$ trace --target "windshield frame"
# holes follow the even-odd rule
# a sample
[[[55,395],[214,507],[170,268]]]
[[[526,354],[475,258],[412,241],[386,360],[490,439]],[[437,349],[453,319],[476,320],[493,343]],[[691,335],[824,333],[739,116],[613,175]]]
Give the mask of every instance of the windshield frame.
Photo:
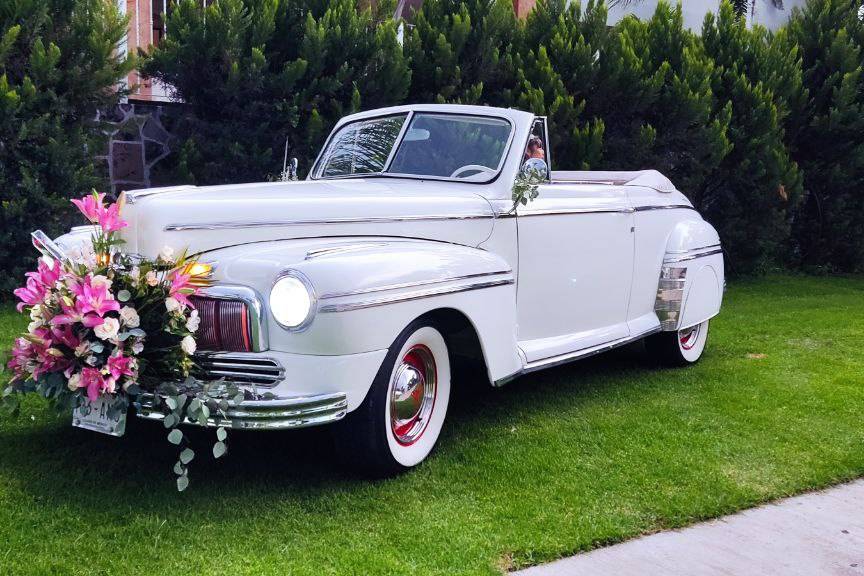
[[[319,174],[325,154],[336,135],[348,126],[358,123],[401,115],[401,113],[385,113],[375,116],[369,116],[352,120],[338,126],[332,130],[314,163],[309,175],[309,180],[333,180],[356,179],[375,177],[442,181],[478,185],[487,185],[496,181],[500,176],[506,162],[509,157],[515,135],[515,126],[511,120],[501,115],[443,111],[435,110],[412,110],[406,111],[406,117],[395,142],[381,171],[375,172],[334,176],[323,176]],[[509,128],[508,138],[494,175],[486,180],[470,180],[445,176],[409,174],[388,172],[397,152],[401,146],[407,130],[414,118],[418,114],[425,114],[468,117],[491,118],[505,122]]]

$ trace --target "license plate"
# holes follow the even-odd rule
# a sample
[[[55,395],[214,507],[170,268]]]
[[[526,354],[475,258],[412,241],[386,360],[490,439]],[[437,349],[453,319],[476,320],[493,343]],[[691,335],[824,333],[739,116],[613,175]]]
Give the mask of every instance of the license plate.
[[[92,402],[88,400],[73,410],[72,421],[73,426],[115,436],[121,436],[125,433],[126,417],[125,411],[118,411],[109,415],[110,409],[113,399],[109,396],[100,396],[97,400]]]

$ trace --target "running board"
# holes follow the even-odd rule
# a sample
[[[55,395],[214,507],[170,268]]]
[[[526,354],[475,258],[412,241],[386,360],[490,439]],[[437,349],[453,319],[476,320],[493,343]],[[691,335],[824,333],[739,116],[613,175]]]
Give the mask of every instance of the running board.
[[[633,336],[630,336],[595,346],[563,354],[526,363],[521,370],[497,380],[492,384],[496,387],[500,387],[517,378],[523,375],[543,369],[550,368],[599,354],[634,342],[661,331],[661,327],[659,326]]]

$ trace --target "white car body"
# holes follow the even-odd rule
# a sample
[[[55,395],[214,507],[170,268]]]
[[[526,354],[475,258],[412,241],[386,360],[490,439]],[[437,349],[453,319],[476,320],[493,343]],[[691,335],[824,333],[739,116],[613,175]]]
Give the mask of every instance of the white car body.
[[[244,300],[249,307],[255,350],[238,353],[208,352],[207,359],[216,376],[239,374],[262,359],[273,370],[272,382],[252,388],[269,391],[272,399],[245,403],[245,414],[236,413],[236,427],[268,429],[295,427],[337,421],[361,405],[394,339],[415,319],[430,314],[448,318],[475,339],[490,382],[497,385],[531,371],[590,355],[662,331],[675,331],[702,323],[720,312],[725,272],[718,235],[667,178],[655,171],[625,172],[551,172],[551,179],[539,185],[539,198],[513,211],[512,190],[535,119],[533,114],[510,109],[449,105],[412,105],[365,112],[344,118],[334,130],[361,119],[406,112],[502,117],[513,125],[499,174],[489,183],[387,175],[199,187],[188,186],[130,191],[124,215],[131,225],[125,232],[126,250],[153,257],[165,246],[202,253],[202,259],[215,265],[209,295]],[[286,330],[274,320],[267,302],[274,281],[287,270],[299,271],[312,285],[317,313],[303,330]],[[62,246],[74,242],[75,233],[57,239]]]

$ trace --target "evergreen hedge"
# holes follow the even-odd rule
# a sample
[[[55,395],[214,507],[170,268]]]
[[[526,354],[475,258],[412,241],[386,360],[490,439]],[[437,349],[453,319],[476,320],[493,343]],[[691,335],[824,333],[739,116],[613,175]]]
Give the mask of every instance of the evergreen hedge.
[[[110,107],[120,96],[114,85],[129,71],[131,64],[116,57],[115,49],[125,34],[126,24],[113,3],[102,0],[24,0],[0,3],[0,270],[0,293],[9,296],[12,288],[20,285],[25,269],[32,266],[34,258],[29,233],[38,227],[53,235],[64,233],[73,221],[68,198],[81,197],[94,187],[105,188],[105,171],[94,165],[93,154],[105,152],[102,135],[95,120],[98,110]]]
[[[307,171],[329,131],[340,117],[359,110],[411,102],[452,102],[516,107],[549,116],[553,160],[560,169],[658,169],[670,176],[721,233],[731,273],[747,274],[790,265],[826,271],[861,271],[864,267],[864,26],[858,16],[858,0],[810,0],[778,33],[743,26],[727,3],[706,18],[700,35],[684,29],[680,9],[662,2],[647,22],[630,17],[608,28],[603,3],[542,0],[525,20],[515,18],[511,0],[427,0],[408,26],[392,20],[393,0],[370,3],[353,0],[220,0],[205,7],[195,0],[179,0],[168,19],[169,37],[142,59],[143,72],[174,87],[186,106],[177,123],[178,149],[164,164],[175,183],[211,184],[261,180],[278,175],[287,136],[289,151]],[[18,281],[21,255],[34,222],[60,230],[65,199],[99,183],[89,158],[97,147],[91,117],[117,96],[108,89],[126,66],[110,54],[122,35],[122,19],[102,0],[30,0],[0,8],[0,224],[0,260]]]

